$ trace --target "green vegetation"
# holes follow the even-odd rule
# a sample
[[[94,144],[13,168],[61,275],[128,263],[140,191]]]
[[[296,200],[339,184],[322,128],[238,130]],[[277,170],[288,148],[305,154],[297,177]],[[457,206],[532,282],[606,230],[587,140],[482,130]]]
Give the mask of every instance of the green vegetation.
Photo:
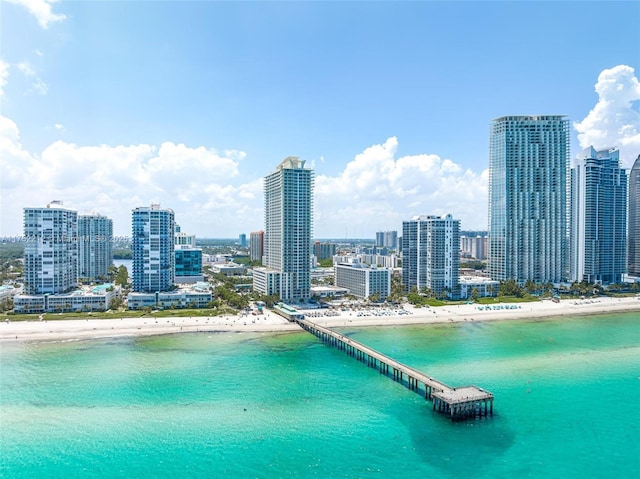
[[[325,268],[334,266],[333,265],[333,262],[332,258],[327,258],[318,261],[318,266]]]

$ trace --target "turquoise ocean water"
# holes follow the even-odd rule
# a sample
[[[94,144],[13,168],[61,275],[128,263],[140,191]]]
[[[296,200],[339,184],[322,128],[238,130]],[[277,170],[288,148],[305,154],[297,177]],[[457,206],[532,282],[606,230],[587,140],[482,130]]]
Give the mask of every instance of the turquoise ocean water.
[[[454,423],[433,412],[429,401],[308,334],[207,333],[62,343],[2,344],[0,348],[0,477],[198,477],[277,478],[286,477],[369,478],[419,477],[466,478],[536,477],[555,478],[632,478],[640,473],[640,313],[544,321],[471,323],[341,330],[351,336],[453,386],[476,384],[495,393],[495,417]]]

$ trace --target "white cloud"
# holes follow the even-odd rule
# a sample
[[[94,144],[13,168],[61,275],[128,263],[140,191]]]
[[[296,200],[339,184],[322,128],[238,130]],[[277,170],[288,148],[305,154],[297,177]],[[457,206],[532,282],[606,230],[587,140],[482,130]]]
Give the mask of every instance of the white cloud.
[[[7,83],[7,78],[9,74],[9,64],[6,63],[0,59],[0,96],[1,98],[4,94],[4,87]]]
[[[24,61],[15,65],[18,69],[27,79],[32,80],[31,88],[25,92],[27,94],[33,92],[40,95],[46,95],[48,91],[48,88],[45,82],[39,77],[38,77],[34,68],[28,62]]]
[[[52,23],[64,20],[67,17],[63,14],[57,14],[52,11],[52,5],[58,1],[56,0],[7,0],[8,2],[23,6],[36,18],[41,27],[47,29],[50,23]]]
[[[54,124],[54,128],[59,131],[65,130],[64,129],[64,125],[63,125],[59,123],[55,123],[57,124]]]
[[[592,146],[596,148],[619,147],[622,166],[630,168],[640,152],[640,112],[638,108],[640,101],[640,84],[633,68],[626,65],[619,65],[610,69],[602,70],[594,89],[598,95],[598,102],[584,119],[580,122],[575,122],[574,127],[578,133],[578,140],[582,148]]]
[[[400,229],[403,221],[420,214],[451,214],[460,221],[463,229],[486,229],[487,205],[487,176],[485,172],[479,175],[435,154],[424,154],[405,156],[396,159],[398,139],[392,136],[384,144],[374,145],[366,149],[347,164],[342,173],[336,177],[318,176],[316,180],[315,211],[315,228],[321,235],[357,237],[372,237],[377,229]]]
[[[80,212],[97,211],[113,219],[117,235],[127,235],[130,230],[130,215],[133,208],[157,202],[176,211],[176,218],[186,231],[213,236],[234,236],[240,232],[259,228],[262,223],[262,179],[247,184],[230,185],[238,175],[239,162],[246,156],[244,152],[231,150],[222,154],[204,147],[191,148],[183,144],[166,142],[158,146],[145,144],[112,146],[106,145],[82,146],[62,141],[53,142],[39,154],[32,154],[24,150],[19,140],[19,130],[12,120],[0,116],[0,153],[2,201],[0,236],[18,234],[22,229],[22,207],[43,205],[54,199],[62,199],[67,207],[76,208]]]
[[[183,230],[202,236],[229,237],[263,228],[263,177],[241,182],[239,172],[246,153],[232,149],[221,153],[209,148],[166,142],[158,146],[146,144],[112,146],[108,145],[83,146],[59,140],[51,144],[38,154],[26,152],[21,145],[18,127],[8,118],[0,117],[0,154],[2,201],[0,236],[19,234],[22,229],[22,207],[43,205],[54,199],[63,200],[65,205],[81,212],[96,211],[113,219],[115,234],[129,235],[131,209],[155,202],[173,209]],[[315,208],[315,234],[320,237],[372,237],[377,229],[401,229],[401,222],[419,214],[453,214],[465,229],[484,229],[486,224],[487,172],[479,175],[433,153],[396,157],[398,141],[394,136],[382,144],[373,145],[354,157],[337,177],[318,175],[316,181]]]

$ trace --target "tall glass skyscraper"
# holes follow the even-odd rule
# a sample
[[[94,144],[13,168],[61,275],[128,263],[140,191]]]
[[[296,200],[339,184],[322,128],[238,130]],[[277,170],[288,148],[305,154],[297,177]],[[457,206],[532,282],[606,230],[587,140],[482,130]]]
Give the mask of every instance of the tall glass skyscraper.
[[[133,291],[138,292],[156,292],[169,290],[174,286],[175,270],[174,243],[175,222],[174,213],[171,209],[161,209],[159,204],[153,204],[149,207],[140,207],[133,210],[132,215]]]
[[[106,280],[113,261],[113,223],[111,219],[97,214],[91,215],[82,215],[78,216],[78,235],[79,267],[78,276],[84,280],[93,281],[101,279]]]
[[[569,122],[565,116],[506,116],[494,120],[491,124],[489,174],[489,270],[492,278],[496,280],[513,279],[521,283],[531,280],[539,283],[546,282],[558,283],[566,280],[567,266],[567,208],[569,157]]]
[[[596,151],[592,146],[579,153],[571,172],[570,280],[605,284],[620,283],[626,268],[627,200],[627,172],[619,166],[619,151],[615,149],[607,149]]]
[[[54,201],[43,208],[24,208],[24,234],[25,238],[24,263],[24,289],[26,293],[33,295],[63,293],[78,286],[78,279],[77,212],[63,207],[62,202]]]
[[[635,161],[629,176],[629,195],[628,202],[629,206],[628,223],[628,274],[635,277],[640,277],[640,154]]]
[[[276,168],[276,171],[264,178],[265,220],[263,262],[264,268],[254,268],[254,288],[264,294],[277,294],[284,301],[304,301],[310,297],[311,244],[314,174],[312,170],[305,168],[305,161],[294,157],[288,157]]]

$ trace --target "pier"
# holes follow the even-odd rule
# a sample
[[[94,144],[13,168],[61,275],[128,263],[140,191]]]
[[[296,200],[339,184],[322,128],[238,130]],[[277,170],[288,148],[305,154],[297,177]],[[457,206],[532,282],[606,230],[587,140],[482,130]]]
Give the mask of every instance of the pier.
[[[324,342],[340,350],[391,378],[404,385],[410,390],[423,394],[425,399],[433,401],[433,410],[447,416],[453,420],[475,417],[485,417],[493,414],[493,394],[481,388],[472,385],[453,388],[444,383],[348,337],[312,322],[307,319],[293,319],[296,323],[305,330],[313,334]]]

